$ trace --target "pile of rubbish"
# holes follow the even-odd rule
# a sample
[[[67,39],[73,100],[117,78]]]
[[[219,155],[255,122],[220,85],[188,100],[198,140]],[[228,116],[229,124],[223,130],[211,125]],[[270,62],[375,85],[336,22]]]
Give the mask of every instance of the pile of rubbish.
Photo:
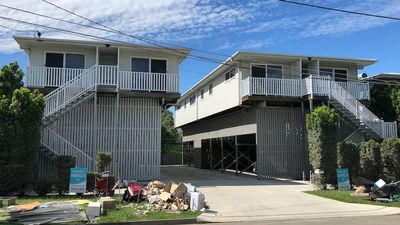
[[[165,184],[157,180],[149,182],[147,186],[143,188],[143,195],[147,202],[149,203],[152,210],[161,211],[184,211],[191,210],[193,211],[204,210],[205,205],[204,202],[204,196],[201,192],[196,192],[195,186],[185,183],[181,183],[177,184],[172,182]]]
[[[400,181],[394,182],[388,184],[380,178],[370,189],[370,191],[366,186],[362,186],[356,189],[355,193],[352,194],[352,196],[360,198],[371,199],[375,201],[383,202],[387,202],[400,201]]]

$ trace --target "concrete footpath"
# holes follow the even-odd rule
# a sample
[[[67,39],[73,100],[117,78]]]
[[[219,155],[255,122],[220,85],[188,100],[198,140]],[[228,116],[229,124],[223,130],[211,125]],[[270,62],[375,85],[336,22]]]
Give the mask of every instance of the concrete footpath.
[[[204,194],[210,210],[203,214],[197,219],[201,222],[229,222],[252,221],[266,221],[327,218],[340,217],[344,217],[393,215],[400,214],[400,208],[344,203],[341,202],[303,193],[303,191],[312,189],[311,185],[303,182],[298,182],[283,180],[257,180],[256,177],[244,175],[236,176],[231,173],[225,173],[188,167],[170,166],[172,167],[162,167],[161,172],[161,179],[166,182],[172,180],[176,182],[188,182],[198,187],[198,190]]]

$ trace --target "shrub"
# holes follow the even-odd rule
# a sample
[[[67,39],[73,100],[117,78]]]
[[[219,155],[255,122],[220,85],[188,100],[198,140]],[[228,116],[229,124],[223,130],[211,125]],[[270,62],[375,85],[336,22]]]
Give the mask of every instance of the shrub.
[[[110,164],[112,160],[112,156],[111,153],[105,152],[98,152],[96,156],[96,169],[98,173],[104,172],[106,167]]]
[[[87,176],[87,191],[90,192],[94,192],[95,188],[95,177],[101,178],[101,173],[91,172],[89,172]],[[108,179],[108,187],[110,191],[115,184],[116,180],[115,176],[109,176]]]
[[[351,142],[347,142],[343,141],[338,143],[337,151],[337,163],[344,168],[348,168],[349,169],[350,177],[357,177],[359,176],[360,166],[360,153],[359,149],[355,143]]]
[[[68,191],[69,189],[70,168],[74,168],[76,164],[76,160],[75,156],[69,155],[59,155],[55,157],[56,177],[56,187],[59,194],[61,194]]]
[[[337,152],[336,148],[337,142],[337,114],[334,110],[329,108],[325,106],[320,106],[307,115],[306,120],[306,124],[308,140],[309,154],[309,159],[313,169],[320,169],[324,170],[324,178],[327,183],[336,183],[336,172]]]
[[[379,180],[382,173],[382,162],[381,157],[380,144],[377,142],[373,140],[368,140],[370,141],[362,142],[361,144],[359,148],[360,148],[360,163],[361,175],[366,178],[374,180]]]
[[[383,141],[381,145],[381,154],[383,169],[383,173],[385,177],[388,181],[395,181],[400,180],[400,139],[396,138],[388,138]]]
[[[51,193],[54,180],[51,178],[39,178],[36,182],[34,189],[35,192],[41,196],[45,195],[49,193]]]

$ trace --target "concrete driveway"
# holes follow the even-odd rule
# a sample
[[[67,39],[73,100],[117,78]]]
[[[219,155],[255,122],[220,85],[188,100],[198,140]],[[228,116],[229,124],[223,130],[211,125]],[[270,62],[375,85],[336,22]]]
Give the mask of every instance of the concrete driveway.
[[[173,181],[191,183],[197,187],[199,191],[205,195],[206,201],[210,208],[210,210],[200,216],[198,221],[211,222],[224,222],[255,221],[309,219],[337,217],[360,216],[389,215],[400,214],[400,208],[395,208],[378,206],[344,203],[315,196],[303,193],[303,191],[313,189],[308,183],[291,181],[270,179],[268,180],[257,180],[256,177],[245,175],[236,176],[232,173],[225,173],[183,166],[168,166],[161,168],[161,180],[165,182]]]

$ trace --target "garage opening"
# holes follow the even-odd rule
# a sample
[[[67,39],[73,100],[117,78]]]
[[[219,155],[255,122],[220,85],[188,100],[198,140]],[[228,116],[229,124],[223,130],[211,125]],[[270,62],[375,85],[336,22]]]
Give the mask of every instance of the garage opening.
[[[224,137],[207,139],[203,139],[201,142],[201,150],[197,152],[200,153],[194,155],[194,160],[199,162],[196,167],[214,170],[220,170],[223,172],[227,170],[233,170],[237,175],[245,172],[256,173],[257,152],[256,149],[256,134],[247,134],[245,135],[241,135]]]

